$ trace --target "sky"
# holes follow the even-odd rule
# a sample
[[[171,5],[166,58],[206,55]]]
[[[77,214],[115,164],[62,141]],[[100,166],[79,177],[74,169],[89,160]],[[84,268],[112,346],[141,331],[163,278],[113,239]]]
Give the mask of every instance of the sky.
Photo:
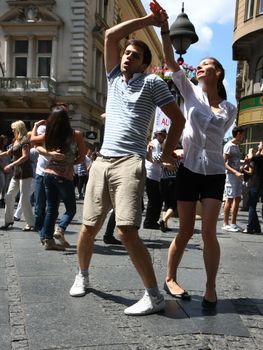
[[[235,92],[237,62],[232,60],[232,47],[235,9],[235,0],[184,0],[184,11],[188,16],[195,28],[196,33],[199,37],[199,41],[191,46],[183,56],[185,63],[196,67],[203,58],[208,56],[212,56],[218,59],[225,69],[225,79],[224,83],[226,88],[228,100],[236,105]],[[169,17],[170,26],[175,20],[177,16],[182,11],[182,1],[172,0],[158,0],[161,6],[165,8]],[[149,6],[150,0],[141,0],[147,13],[149,12]],[[160,31],[157,27],[157,35]]]

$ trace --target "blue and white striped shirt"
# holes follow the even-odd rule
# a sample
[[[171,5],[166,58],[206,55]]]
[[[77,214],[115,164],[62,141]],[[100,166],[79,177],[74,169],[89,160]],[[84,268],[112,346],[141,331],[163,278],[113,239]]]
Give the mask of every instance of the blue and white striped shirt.
[[[169,90],[166,84],[158,75],[141,73],[134,74],[133,78],[126,82],[121,75],[120,66],[118,65],[108,74],[108,96],[106,108],[106,118],[104,138],[103,144],[100,153],[105,156],[115,157],[133,154],[137,154],[143,157],[146,157],[147,142],[147,131],[149,124],[157,106],[161,107],[169,103],[174,101],[174,97]]]

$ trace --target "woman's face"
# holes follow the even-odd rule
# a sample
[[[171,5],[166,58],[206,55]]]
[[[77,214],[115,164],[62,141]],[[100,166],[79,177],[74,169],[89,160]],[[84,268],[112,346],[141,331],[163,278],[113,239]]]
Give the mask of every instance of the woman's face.
[[[12,127],[12,131],[14,136],[15,139],[17,135],[17,131],[16,128]]]
[[[205,59],[200,62],[196,69],[196,77],[198,81],[201,80],[217,80],[220,74],[220,70],[216,67],[215,62],[211,59],[207,58],[209,59]]]

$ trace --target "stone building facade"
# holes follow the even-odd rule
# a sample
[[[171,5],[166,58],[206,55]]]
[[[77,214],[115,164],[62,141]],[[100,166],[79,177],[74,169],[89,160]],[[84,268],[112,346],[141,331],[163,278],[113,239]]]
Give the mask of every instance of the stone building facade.
[[[107,87],[103,59],[104,33],[107,28],[124,20],[145,15],[145,11],[140,0],[0,0],[0,129],[0,133],[10,134],[10,123],[16,120],[23,119],[29,130],[35,121],[48,116],[50,105],[58,101],[64,102],[68,104],[73,127],[80,129],[87,138],[91,137],[91,142],[99,145],[102,140],[103,120],[101,116],[105,108]],[[147,42],[153,52],[153,61],[152,66],[160,66],[162,59],[162,51],[160,42],[153,28],[147,28],[132,35]]]
[[[246,139],[243,145],[243,150],[245,154],[251,146],[255,148],[259,141],[263,139],[263,44],[263,0],[236,0],[235,25],[233,43],[233,59],[238,61],[237,69],[236,92],[236,98],[239,103],[238,122],[238,126],[243,126],[246,130]]]

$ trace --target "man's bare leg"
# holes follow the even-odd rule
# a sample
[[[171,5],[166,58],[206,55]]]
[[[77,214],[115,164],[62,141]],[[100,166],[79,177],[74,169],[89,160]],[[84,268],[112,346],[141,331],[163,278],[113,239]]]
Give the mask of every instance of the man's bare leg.
[[[125,309],[124,312],[127,315],[139,316],[140,315],[145,315],[162,311],[165,307],[165,302],[163,297],[160,293],[158,288],[156,279],[150,254],[140,238],[138,234],[138,230],[134,227],[122,226],[118,228],[118,232],[120,237],[123,244],[126,248],[133,263],[143,282],[146,289],[144,296],[135,304]]]
[[[132,261],[144,284],[145,288],[153,288],[157,287],[157,283],[150,254],[149,253],[138,234],[138,230],[134,227],[122,226],[118,228],[118,232],[121,240],[126,249],[127,250]]]
[[[88,270],[93,252],[94,239],[100,228],[100,225],[92,226],[88,226],[83,224],[81,227],[77,245],[78,258],[79,262],[79,273],[76,275],[74,283],[71,288],[69,292],[71,296],[78,297],[85,295],[89,286],[89,277]]]

